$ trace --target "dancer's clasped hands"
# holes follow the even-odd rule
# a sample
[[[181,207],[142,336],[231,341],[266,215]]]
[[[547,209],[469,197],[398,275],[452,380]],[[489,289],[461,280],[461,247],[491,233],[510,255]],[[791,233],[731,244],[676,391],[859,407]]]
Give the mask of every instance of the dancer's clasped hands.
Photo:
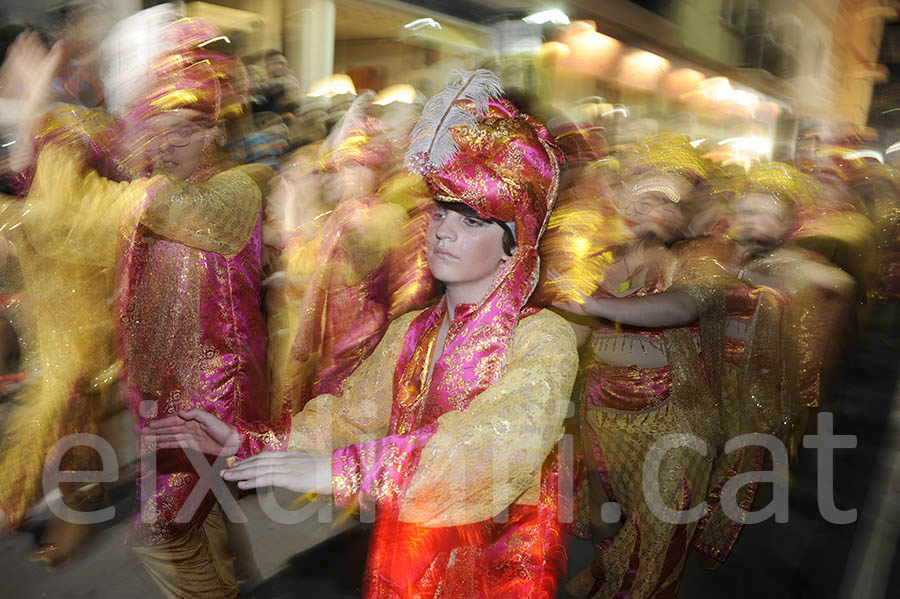
[[[251,489],[269,486],[275,486],[302,493],[332,494],[331,457],[303,452],[266,451],[238,462],[222,472],[222,476],[226,481],[235,482],[240,489]],[[240,435],[235,427],[202,410],[183,410],[176,414],[150,422],[142,435],[144,441],[157,449],[188,449],[211,455],[231,457],[236,454],[240,446]]]

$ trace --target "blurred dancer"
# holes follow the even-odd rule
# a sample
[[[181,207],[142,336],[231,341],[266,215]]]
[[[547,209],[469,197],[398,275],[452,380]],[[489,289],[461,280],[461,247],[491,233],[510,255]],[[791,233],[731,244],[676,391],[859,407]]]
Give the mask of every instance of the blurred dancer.
[[[30,241],[46,253],[117,268],[117,316],[126,401],[139,414],[138,430],[150,419],[189,406],[209,410],[226,419],[266,415],[265,328],[259,300],[261,191],[272,170],[260,165],[226,170],[217,156],[217,124],[236,107],[228,82],[229,60],[203,47],[220,33],[206,21],[183,19],[154,30],[144,19],[166,23],[170,13],[164,8],[137,15],[122,27],[115,51],[133,41],[130,27],[150,29],[165,51],[154,54],[145,75],[113,88],[113,97],[121,101],[136,91],[136,96],[117,105],[123,117],[113,129],[99,125],[96,116],[67,109],[59,111],[72,126],[61,128],[45,117],[46,141],[38,149],[28,217],[35,225]],[[199,478],[183,452],[166,450],[155,453],[152,465],[141,463],[141,493],[130,538],[152,577],[170,597],[234,597],[238,592],[221,515],[209,493],[191,513],[179,514]],[[118,183],[99,175],[93,168],[124,182]],[[154,166],[159,174],[148,178]]]
[[[152,86],[128,105],[124,120],[125,162],[131,176],[146,175],[152,165],[166,174],[166,183],[142,209],[136,226],[126,237],[118,265],[120,341],[125,367],[125,401],[139,413],[138,431],[155,418],[189,406],[213,413],[227,421],[268,415],[268,400],[265,365],[266,332],[260,297],[261,269],[261,198],[272,169],[258,164],[226,169],[219,155],[220,121],[238,112],[241,103],[229,85],[230,60],[203,47],[221,33],[208,22],[196,19],[180,19],[162,29],[170,48],[151,63]],[[167,595],[175,597],[237,597],[237,583],[226,543],[223,518],[210,492],[192,514],[180,514],[199,478],[181,450],[159,450],[154,467],[142,467],[138,482],[142,490],[131,539],[145,567]],[[154,490],[148,497],[144,494],[148,485]]]
[[[696,182],[706,177],[706,166],[689,145],[678,139],[655,138],[632,154],[623,156],[630,170],[617,206],[634,241],[609,249],[612,259],[595,278],[593,296],[572,280],[572,272],[551,272],[548,279],[560,288],[563,299],[555,304],[566,311],[601,319],[593,328],[582,366],[585,379],[583,395],[584,432],[591,487],[592,526],[596,551],[594,565],[571,580],[566,589],[575,596],[616,597],[675,597],[695,524],[661,520],[659,500],[668,510],[687,511],[700,502],[706,493],[713,456],[719,444],[718,401],[715,378],[710,374],[720,347],[713,325],[724,320],[723,304],[717,280],[720,268],[701,269],[684,245],[671,252],[665,245],[679,238],[685,219],[678,204],[691,193]],[[687,432],[703,440],[709,449],[705,457],[690,447],[678,445],[661,455],[654,447],[664,436]],[[660,458],[657,477],[659,496],[649,496],[641,479],[645,461],[654,456]],[[621,523],[617,514],[606,515],[606,502],[617,501],[625,521]]]
[[[696,261],[715,261],[735,276],[724,280],[725,302],[728,317],[724,329],[724,354],[721,371],[721,418],[725,440],[749,433],[766,433],[792,445],[805,431],[808,407],[817,406],[823,389],[819,382],[827,365],[828,341],[839,336],[842,320],[852,300],[854,284],[850,277],[811,252],[782,247],[789,233],[796,208],[814,202],[818,189],[814,179],[785,164],[772,163],[755,167],[737,181],[729,233],[723,237],[710,237],[695,243]],[[720,503],[722,486],[736,474],[763,471],[767,450],[758,446],[748,446],[729,454],[720,453],[714,465],[706,515],[699,525],[695,546],[708,558],[707,567],[716,567],[726,560],[742,528],[742,522],[724,515]],[[741,509],[750,511],[758,484],[753,482],[741,487],[736,502]]]
[[[876,232],[872,223],[863,212],[860,199],[847,184],[852,170],[851,165],[841,162],[835,163],[830,157],[820,158],[815,162],[800,159],[796,162],[799,169],[812,175],[818,182],[819,192],[812,202],[797,207],[794,217],[794,227],[788,236],[787,243],[792,246],[815,252],[853,277],[857,285],[855,302],[859,318],[863,318],[865,299],[870,290],[875,287],[878,276],[878,266],[876,244]]]
[[[112,319],[108,307],[113,294],[114,254],[94,255],[95,245],[73,236],[68,225],[78,217],[67,215],[54,222],[40,204],[40,198],[54,182],[42,176],[32,186],[33,167],[13,177],[19,190],[29,198],[0,201],[0,242],[6,250],[0,275],[0,287],[10,294],[4,303],[15,324],[22,352],[20,367],[27,379],[14,395],[14,406],[5,422],[0,457],[0,510],[6,523],[17,527],[42,495],[43,465],[52,447],[65,436],[78,433],[96,433],[108,407],[116,372]],[[81,147],[87,160],[97,164],[100,152],[81,145],[92,135],[102,136],[112,122],[101,114],[57,109],[40,118],[47,105],[62,53],[58,45],[49,54],[32,34],[23,34],[14,44],[2,69],[4,101],[19,103],[6,116],[20,121],[7,133],[15,138],[15,165],[28,166],[33,132],[38,148],[51,141],[62,146]],[[54,564],[68,558],[86,536],[89,526],[70,519],[53,518],[34,557]],[[69,482],[59,484],[64,507],[86,513],[102,505],[106,496],[100,483],[81,484]],[[93,448],[81,444],[58,457],[61,470],[101,471],[100,457]],[[54,168],[45,161],[44,176]],[[63,194],[76,191],[70,187],[58,190]]]
[[[270,348],[270,376],[273,381],[273,416],[287,399],[297,413],[314,397],[326,393],[341,396],[345,380],[372,352],[387,329],[391,319],[428,304],[436,290],[431,278],[416,277],[413,273],[424,273],[423,265],[409,260],[421,254],[411,243],[421,241],[408,235],[417,222],[408,220],[406,206],[382,200],[377,193],[387,173],[391,172],[394,150],[383,136],[383,126],[367,113],[374,94],[364,92],[319,149],[320,157],[311,165],[309,151],[296,153],[295,166],[286,173],[278,193],[291,196],[277,199],[297,222],[287,230],[288,239],[281,258],[285,278],[270,300],[270,323],[279,328],[270,331],[274,342]],[[401,290],[403,280],[410,284]]]
[[[602,129],[589,123],[575,123],[558,117],[551,130],[565,157],[565,167],[561,173],[560,195],[541,243],[541,278],[532,300],[537,306],[551,306],[559,297],[560,289],[548,277],[548,273],[565,269],[567,284],[573,284],[585,293],[594,291],[597,281],[612,260],[609,248],[633,240],[611,201],[609,181],[614,178],[609,165],[617,163],[608,153]],[[574,453],[573,478],[575,517],[569,530],[579,538],[591,539],[591,516],[600,517],[600,510],[590,510],[589,474],[582,435],[583,405],[579,400],[583,394],[584,376],[580,371],[570,398],[578,409],[565,421],[566,433],[572,436]],[[566,314],[576,335],[579,348],[583,347],[591,332],[591,318]]]
[[[343,399],[320,395],[275,431],[291,452],[263,453],[241,462],[223,476],[245,489],[272,484],[303,492],[333,493],[338,506],[354,502],[378,508],[365,577],[365,597],[555,597],[559,572],[565,561],[556,509],[557,466],[551,452],[559,437],[577,364],[574,335],[565,321],[552,313],[526,307],[537,276],[537,246],[555,198],[558,178],[557,154],[544,127],[503,100],[490,98],[499,92],[499,81],[489,72],[457,73],[455,84],[428,102],[408,155],[415,168],[422,170],[438,206],[428,231],[428,265],[447,290],[438,306],[395,320],[373,354],[347,379]],[[270,424],[232,427],[201,412],[190,411],[154,424],[161,447],[186,444],[246,455],[248,450],[272,449]]]

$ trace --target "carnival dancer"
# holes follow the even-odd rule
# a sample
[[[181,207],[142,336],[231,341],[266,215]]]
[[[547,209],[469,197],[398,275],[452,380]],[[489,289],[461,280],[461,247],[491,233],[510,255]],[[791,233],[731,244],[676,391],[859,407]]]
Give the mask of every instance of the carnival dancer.
[[[563,151],[565,159],[559,198],[541,242],[541,279],[531,301],[536,305],[550,307],[556,299],[561,299],[557,286],[547,277],[550,272],[566,270],[566,285],[574,285],[586,293],[594,291],[598,280],[612,261],[610,248],[634,240],[611,200],[609,181],[615,179],[617,161],[609,155],[601,129],[588,123],[570,124],[555,127],[555,138]],[[572,437],[574,449],[574,489],[575,517],[569,532],[580,538],[589,539],[594,536],[592,529],[606,527],[600,520],[600,508],[592,509],[587,462],[582,435],[583,405],[579,400],[583,393],[584,375],[580,373],[573,388],[572,400],[578,411],[566,419],[566,433]],[[575,333],[581,352],[591,333],[591,318],[566,314]]]
[[[826,364],[829,331],[838,331],[852,301],[854,286],[851,277],[811,252],[783,247],[792,225],[794,210],[814,202],[819,190],[815,180],[786,164],[771,163],[755,167],[735,181],[730,230],[722,237],[710,237],[694,242],[692,250],[698,261],[715,261],[735,276],[723,281],[727,316],[721,372],[721,419],[725,440],[751,433],[772,434],[791,449],[803,433],[808,419],[807,407],[817,406],[822,390],[819,382]],[[762,471],[770,462],[762,445],[750,445],[716,457],[705,517],[700,521],[694,545],[707,559],[705,565],[714,569],[727,559],[743,527],[741,514],[728,515],[722,510],[721,495],[725,483],[736,475]],[[744,511],[750,511],[758,485],[753,479],[739,490],[734,503]]]
[[[59,215],[60,222],[47,221],[39,207],[31,209],[49,181],[43,179],[32,185],[33,168],[28,168],[32,138],[38,147],[52,140],[60,146],[79,146],[92,135],[103,134],[112,122],[96,112],[88,115],[74,106],[45,113],[60,57],[59,46],[48,52],[33,34],[22,34],[11,48],[0,77],[4,100],[18,104],[7,107],[6,120],[15,141],[13,163],[25,172],[10,175],[23,197],[0,200],[0,243],[10,250],[0,271],[0,287],[13,294],[5,297],[4,303],[14,323],[22,353],[20,368],[26,378],[13,397],[12,408],[4,423],[0,460],[0,520],[16,528],[43,494],[42,478],[46,459],[59,440],[73,434],[96,434],[109,407],[118,368],[114,349],[113,322],[108,306],[113,294],[113,253],[106,258],[91,255],[92,245],[75,246],[67,226],[77,215]],[[55,564],[69,557],[85,538],[90,528],[83,522],[59,518],[57,508],[33,558]],[[62,508],[88,513],[104,504],[105,492],[101,483],[61,482]],[[55,455],[62,471],[101,471],[100,457],[92,447],[80,445]],[[99,146],[83,148],[86,159],[94,163],[101,158]],[[45,175],[54,167],[45,163]]]
[[[852,276],[856,283],[856,297],[857,319],[848,323],[853,327],[859,327],[864,317],[866,296],[877,286],[878,274],[877,230],[867,215],[861,201],[848,184],[855,169],[852,164],[829,155],[836,151],[842,154],[847,150],[836,148],[822,150],[823,155],[813,160],[799,158],[795,163],[798,169],[813,176],[818,183],[819,192],[812,202],[796,207],[793,216],[793,227],[787,237],[786,245],[817,253]]]
[[[36,234],[29,240],[49,255],[83,260],[88,264],[116,268],[116,317],[124,375],[123,391],[130,406],[138,413],[138,431],[151,418],[193,405],[227,419],[266,415],[265,328],[259,300],[261,196],[272,169],[254,165],[226,170],[216,156],[216,125],[238,105],[228,85],[229,59],[206,48],[221,32],[203,20],[183,19],[171,23],[169,8],[136,15],[138,31],[146,29],[145,17],[167,24],[154,30],[164,52],[154,55],[145,75],[108,90],[107,97],[122,100],[124,91],[137,95],[117,106],[121,117],[115,128],[97,126],[93,116],[62,108],[62,115],[76,124],[60,130],[69,137],[49,136],[37,151],[28,217]],[[193,509],[180,514],[199,477],[183,451],[142,449],[156,461],[141,465],[138,482],[141,488],[130,539],[154,580],[169,597],[237,597],[238,589],[226,544],[224,524],[210,492]],[[134,42],[126,34],[112,50]],[[109,140],[123,140],[122,148]],[[158,174],[149,178],[154,165]]]
[[[266,329],[261,307],[261,199],[272,169],[258,164],[227,169],[219,155],[220,121],[239,112],[240,102],[228,84],[232,60],[206,48],[221,33],[208,22],[197,19],[179,19],[162,30],[168,49],[151,63],[152,85],[127,105],[123,122],[127,147],[124,165],[136,176],[146,175],[153,164],[166,175],[166,183],[141,210],[137,224],[124,238],[117,267],[120,344],[125,367],[124,390],[128,404],[137,412],[139,431],[155,418],[189,407],[207,411],[227,420],[264,417],[269,413],[265,363]],[[207,493],[193,513],[181,514],[199,478],[183,451],[164,449],[155,452],[155,465],[142,465],[138,481],[141,492],[130,539],[143,563],[163,591],[171,597],[232,597],[239,593],[222,517],[212,493]]]
[[[384,127],[367,113],[375,94],[363,91],[319,149],[319,158],[311,165],[307,149],[294,155],[295,164],[284,172],[275,199],[294,226],[285,231],[286,239],[280,262],[284,277],[272,279],[269,320],[273,343],[269,350],[274,417],[286,400],[297,413],[315,396],[326,393],[341,396],[344,381],[372,352],[386,330],[392,316],[392,279],[397,279],[395,250],[410,251],[402,233],[408,223],[406,208],[382,200],[377,193],[391,167],[395,151],[383,135]],[[429,278],[420,287],[413,304],[401,313],[427,305],[435,289]]]
[[[116,308],[126,401],[139,414],[138,430],[150,418],[190,405],[230,418],[266,413],[265,356],[265,325],[260,308],[259,223],[262,191],[272,170],[258,165],[225,170],[216,158],[216,124],[238,104],[229,91],[227,76],[230,60],[205,48],[220,32],[205,21],[182,19],[155,31],[165,52],[155,55],[150,69],[124,90],[138,95],[117,106],[121,117],[115,129],[78,137],[69,145],[49,143],[40,149],[30,197],[37,230],[65,229],[53,251],[87,256],[117,269]],[[193,512],[177,517],[199,478],[183,451],[160,451],[153,466],[142,465],[139,480],[142,491],[129,537],[154,579],[168,596],[236,597],[238,590],[224,536],[224,525],[210,493]],[[107,155],[92,162],[85,158],[97,149]],[[92,168],[125,182],[118,183],[100,176]],[[154,165],[163,173],[147,179]],[[106,96],[121,99],[122,88]],[[112,150],[110,139],[125,142]]]
[[[655,138],[629,155],[619,155],[629,171],[617,203],[635,241],[610,249],[612,262],[606,264],[593,286],[600,288],[590,296],[564,272],[552,270],[547,280],[559,287],[562,298],[555,305],[571,313],[603,319],[594,326],[582,368],[585,383],[583,400],[585,450],[589,461],[592,509],[604,511],[602,516],[591,515],[596,547],[594,564],[571,580],[567,588],[572,595],[601,597],[675,597],[696,522],[661,515],[665,509],[677,515],[696,507],[706,494],[713,457],[719,445],[718,401],[714,376],[709,374],[721,345],[714,323],[724,323],[724,311],[714,269],[708,274],[683,255],[683,250],[669,251],[664,243],[677,240],[684,220],[678,205],[706,175],[707,166],[686,142],[675,138]],[[705,443],[706,455],[682,443],[661,449],[660,442],[692,435]],[[642,481],[647,460],[656,460],[655,496]],[[615,501],[619,508],[611,510],[603,505]]]
[[[557,512],[558,466],[552,452],[560,436],[578,361],[572,329],[556,314],[527,306],[538,275],[537,247],[555,199],[559,173],[557,152],[544,126],[500,98],[500,81],[490,71],[454,72],[448,88],[430,100],[413,135],[407,159],[423,174],[438,205],[428,230],[428,264],[446,291],[437,306],[395,320],[374,352],[346,381],[342,399],[326,395],[315,398],[300,412],[278,424],[240,423],[233,427],[201,411],[187,411],[152,424],[153,438],[162,447],[189,446],[243,456],[264,449],[288,449],[243,459],[222,475],[244,489],[275,484],[300,492],[333,493],[337,506],[357,502],[377,511],[365,578],[365,597],[554,597],[565,558]]]

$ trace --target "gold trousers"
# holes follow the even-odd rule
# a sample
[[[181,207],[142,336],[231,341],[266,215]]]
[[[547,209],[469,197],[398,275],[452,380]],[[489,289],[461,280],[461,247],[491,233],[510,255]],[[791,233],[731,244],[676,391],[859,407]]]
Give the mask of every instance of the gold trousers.
[[[184,535],[163,544],[133,548],[146,569],[167,599],[236,599],[240,593],[234,565],[234,558],[229,548],[227,530],[221,510],[217,503],[202,524]]]
[[[593,599],[609,599],[626,596],[631,599],[666,598],[677,597],[679,581],[697,522],[675,524],[659,520],[650,504],[660,500],[669,509],[684,511],[694,507],[703,500],[707,492],[712,465],[712,460],[687,447],[676,447],[659,456],[659,469],[655,480],[659,495],[658,499],[651,499],[642,483],[643,466],[655,442],[666,435],[682,432],[677,404],[670,402],[659,408],[644,412],[628,413],[587,410],[587,424],[597,440],[605,462],[613,492],[625,518],[622,528],[604,544],[594,564],[594,574],[603,581]]]

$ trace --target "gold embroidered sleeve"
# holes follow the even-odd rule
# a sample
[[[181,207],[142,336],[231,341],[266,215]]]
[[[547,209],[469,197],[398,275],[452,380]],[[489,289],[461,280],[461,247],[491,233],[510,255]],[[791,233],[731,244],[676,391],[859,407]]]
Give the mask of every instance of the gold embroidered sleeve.
[[[536,503],[535,492],[542,464],[560,438],[578,365],[575,334],[563,318],[547,310],[543,311],[522,320],[514,333],[504,374],[491,386],[475,398],[464,412],[451,411],[438,418],[438,429],[425,446],[401,509],[400,520],[432,526],[445,526],[472,523],[493,517],[513,503]]]
[[[0,295],[13,292],[21,287],[21,276],[18,271],[15,245],[18,235],[16,231],[21,224],[22,218],[22,202],[17,198],[0,193]]]
[[[94,156],[105,157],[109,152],[108,142],[113,138],[110,134],[115,124],[112,118],[100,111],[68,104],[60,104],[47,111],[40,119],[34,131],[34,147],[41,148],[51,143],[65,147],[81,156]]]
[[[227,257],[235,256],[249,240],[259,217],[265,185],[274,172],[268,166],[253,164],[233,168],[218,174],[203,183],[171,181],[153,198],[142,215],[141,223],[159,235],[205,251],[212,251]]]
[[[120,231],[125,231],[147,200],[163,181],[162,177],[124,182],[117,182],[104,178],[88,167],[78,152],[55,143],[45,145],[38,157],[35,176],[23,211],[22,228],[35,251],[44,257],[57,259],[70,263],[100,266],[114,266]]]
[[[387,435],[393,398],[393,376],[407,328],[417,313],[411,313],[393,322],[372,355],[362,363],[346,381],[343,396],[321,395],[312,400],[292,418],[288,450],[330,454],[333,450],[352,444],[367,442]]]

